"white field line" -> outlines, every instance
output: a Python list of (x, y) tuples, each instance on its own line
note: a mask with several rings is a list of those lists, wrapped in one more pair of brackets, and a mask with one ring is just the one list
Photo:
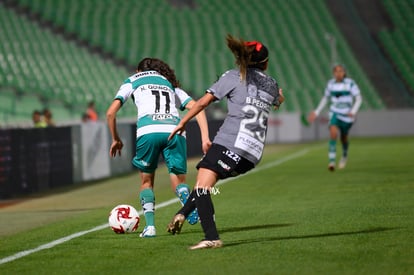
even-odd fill
[[(10, 262), (29, 255), (43, 250), (52, 248), (56, 246), (87, 234), (107, 228), (108, 228), (108, 224), (106, 223), (95, 227), (88, 230), (78, 232), (61, 238), (45, 244), (39, 246), (35, 248), (21, 251), (13, 255), (0, 259), (0, 265)], [(297, 152), (275, 161), (267, 163), (257, 168), (246, 174), (240, 175), (239, 177), (229, 178), (221, 181), (216, 185), (220, 185), (234, 180), (244, 176), (260, 172), (260, 171), (283, 164), (284, 163), (293, 159), (298, 158), (308, 153), (310, 149), (304, 149)], [(179, 198), (174, 198), (156, 205), (156, 209), (164, 208), (177, 202), (179, 202)], [(142, 216), (142, 210), (138, 213)]]

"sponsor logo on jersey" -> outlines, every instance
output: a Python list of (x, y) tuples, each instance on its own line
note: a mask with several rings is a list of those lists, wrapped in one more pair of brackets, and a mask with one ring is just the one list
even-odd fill
[(237, 154), (229, 150), (225, 150), (227, 151), (223, 151), (223, 154), (230, 158), (231, 159), (236, 162), (237, 165), (241, 159), (241, 157)]
[(137, 74), (133, 76), (137, 77), (140, 77), (150, 75), (161, 75), (157, 72), (155, 71), (145, 71), (143, 72), (137, 73)]
[(221, 160), (217, 160), (219, 161), (217, 162), (224, 170), (228, 171), (232, 168), (230, 166), (225, 163)]
[(139, 160), (138, 162), (142, 165), (146, 167), (150, 167), (148, 166), (152, 165), (144, 160)]
[(152, 120), (160, 120), (173, 119), (173, 116), (170, 114), (155, 114), (153, 115), (152, 116)]

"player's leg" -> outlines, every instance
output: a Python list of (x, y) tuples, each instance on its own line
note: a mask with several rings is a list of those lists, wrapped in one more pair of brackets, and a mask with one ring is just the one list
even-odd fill
[(211, 188), (215, 185), (218, 179), (217, 173), (211, 170), (204, 168), (200, 168), (198, 172), (196, 185), (193, 191), (193, 195), (195, 199), (195, 203), (200, 217), (202, 227), (205, 235), (203, 240), (199, 243), (189, 248), (191, 249), (210, 248), (218, 247), (222, 246), (222, 242), (219, 238), (214, 216), (214, 207), (211, 198), (210, 192)]
[(329, 151), (328, 155), (329, 159), (329, 165), (328, 167), (330, 171), (334, 171), (335, 167), (336, 159), (336, 144), (338, 133), (338, 129), (336, 125), (331, 125), (329, 128), (330, 134), (329, 147)]
[(154, 179), (155, 173), (150, 173), (140, 172), (141, 184), (140, 192), (139, 196), (141, 204), (144, 214), (146, 225), (143, 231), (140, 235), (140, 237), (155, 237), (156, 235), (154, 216), (155, 206), (155, 196), (153, 191)]
[[(198, 164), (199, 169), (197, 177), (197, 182), (193, 192), (195, 199), (197, 210), (198, 208), (201, 223), (205, 236), (204, 240), (189, 248), (192, 250), (196, 249), (221, 247), (223, 244), (219, 237), (216, 226), (214, 216), (214, 207), (211, 199), (210, 190), (214, 187), (218, 180), (243, 174), (254, 168), (254, 164), (221, 146), (212, 146), (206, 156), (214, 156), (206, 161), (206, 157)], [(225, 152), (230, 152), (232, 157), (231, 159)], [(215, 159), (214, 164), (212, 164), (212, 159)], [(220, 164), (217, 160), (221, 160)]]
[(198, 213), (196, 207), (194, 198), (192, 195), (188, 184), (186, 184), (185, 175), (178, 175), (170, 174), (171, 181), (172, 183), (172, 187), (176, 195), (179, 199), (183, 207), (186, 205), (185, 211), (183, 213), (189, 224), (193, 225), (197, 223), (199, 219)]
[(331, 172), (335, 170), (336, 158), (336, 145), (338, 134), (338, 127), (337, 125), (338, 121), (336, 117), (336, 115), (331, 113), (330, 116), (331, 116), (329, 126), (330, 137), (328, 151), (328, 155), (329, 161), (328, 168)]
[[(166, 162), (170, 174), (171, 186), (173, 190), (184, 206), (189, 199), (191, 191), (187, 183), (186, 185), (186, 179), (185, 175), (187, 171), (187, 154), (186, 141), (184, 137), (175, 135), (170, 141), (169, 140), (167, 146), (163, 150), (163, 156)], [(194, 224), (198, 222), (198, 215), (194, 202), (193, 209), (185, 216), (190, 224)]]
[[(247, 160), (230, 151), (221, 145), (213, 144), (207, 153), (197, 166), (198, 169), (197, 182), (190, 196), (194, 198), (195, 204), (199, 212), (200, 220), (205, 236), (204, 240), (189, 249), (212, 248), (221, 247), (222, 243), (218, 234), (214, 218), (214, 207), (211, 199), (210, 192), (211, 188), (215, 185), (218, 179), (223, 179), (245, 173), (253, 168), (254, 164)], [(191, 208), (191, 203), (187, 202), (177, 214), (169, 225), (170, 232), (174, 234), (180, 232), (185, 213)]]
[(155, 171), (157, 167), (160, 150), (160, 137), (156, 134), (148, 134), (142, 136), (137, 139), (136, 150), (136, 154), (132, 161), (133, 165), (139, 169), (140, 173), (141, 184), (139, 197), (141, 205), (143, 209), (146, 225), (143, 231), (140, 235), (142, 237), (153, 237), (156, 235), (154, 218), (155, 204), (155, 198), (153, 190)]
[(341, 159), (339, 163), (339, 169), (342, 169), (346, 167), (348, 154), (349, 142), (348, 134), (350, 129), (353, 123), (341, 122), (341, 127), (340, 129), (341, 133), (340, 138), (342, 146), (342, 155)]
[(170, 179), (172, 191), (175, 193), (180, 200), (184, 204), (183, 200), (187, 200), (188, 197), (190, 192), (190, 188), (189, 187), (187, 183), (186, 185), (186, 175), (184, 174), (180, 174), (178, 175), (170, 173)]

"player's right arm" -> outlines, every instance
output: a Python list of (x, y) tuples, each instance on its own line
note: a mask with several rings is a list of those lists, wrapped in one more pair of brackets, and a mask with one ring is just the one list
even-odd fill
[[(209, 133), (207, 118), (204, 110), (202, 110), (195, 116), (200, 129), (201, 136), (202, 142), (202, 149), (204, 154), (206, 154), (211, 145), (212, 144), (210, 140)], [(193, 99), (186, 105), (186, 109), (191, 110), (191, 109), (194, 105), (196, 103)]]
[(309, 114), (308, 119), (309, 123), (313, 123), (328, 102), (329, 96), (329, 90), (328, 85), (329, 87), (329, 81), (328, 84), (325, 89), (324, 94), (324, 95), (320, 101), (316, 109)]
[(118, 91), (116, 96), (114, 100), (107, 110), (106, 115), (108, 127), (112, 138), (112, 141), (109, 153), (111, 157), (116, 157), (117, 154), (121, 156), (121, 151), (123, 147), (122, 141), (118, 134), (116, 123), (116, 115), (126, 100), (130, 97), (134, 90), (131, 83), (129, 79), (127, 79)]
[(114, 100), (110, 106), (109, 107), (106, 114), (107, 122), (112, 137), (112, 141), (109, 153), (111, 157), (116, 157), (117, 154), (121, 155), (121, 151), (123, 146), (122, 140), (120, 138), (118, 134), (116, 123), (116, 115), (122, 105), (120, 100)]
[(319, 115), (322, 110), (326, 105), (328, 101), (328, 99), (325, 95), (321, 100), (318, 106), (315, 110), (310, 113), (308, 120), (312, 124)]

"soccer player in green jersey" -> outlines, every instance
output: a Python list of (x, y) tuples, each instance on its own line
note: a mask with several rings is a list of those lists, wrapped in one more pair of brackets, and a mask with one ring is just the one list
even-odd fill
[(308, 119), (311, 124), (320, 113), (330, 99), (331, 103), (329, 117), (330, 117), (329, 126), (330, 135), (329, 146), (329, 161), (328, 168), (331, 172), (335, 170), (336, 162), (336, 143), (339, 132), (342, 145), (342, 157), (337, 168), (342, 169), (346, 167), (349, 146), (348, 135), (349, 131), (352, 126), (353, 122), (362, 102), (362, 98), (358, 87), (354, 80), (346, 77), (346, 71), (345, 66), (341, 64), (338, 64), (333, 67), (333, 72), (334, 78), (328, 81), (324, 94), (317, 108), (310, 114)]
[[(174, 72), (165, 62), (154, 58), (145, 58), (138, 64), (137, 73), (129, 77), (120, 88), (114, 100), (107, 111), (107, 121), (112, 137), (112, 143), (110, 149), (110, 156), (114, 157), (118, 154), (120, 155), (123, 144), (117, 132), (116, 123), (116, 114), (128, 99), (132, 99), (138, 110), (136, 141), (136, 154), (132, 161), (133, 165), (138, 168), (141, 180), (140, 199), (146, 221), (146, 225), (140, 237), (155, 237), (156, 233), (154, 219), (155, 199), (153, 190), (155, 173), (160, 155), (162, 155), (170, 173), (171, 186), (183, 204), (187, 201), (190, 193), (189, 187), (186, 183), (187, 164), (186, 160), (187, 156), (185, 136), (177, 136), (168, 141), (168, 136), (180, 121), (176, 102), (181, 110), (191, 109), (195, 102), (189, 95), (180, 88)], [(211, 144), (208, 129), (207, 121), (204, 111), (196, 117), (201, 133), (203, 154), (207, 152)], [(198, 220), (198, 213), (195, 209), (187, 218), (190, 224), (195, 224)]]

